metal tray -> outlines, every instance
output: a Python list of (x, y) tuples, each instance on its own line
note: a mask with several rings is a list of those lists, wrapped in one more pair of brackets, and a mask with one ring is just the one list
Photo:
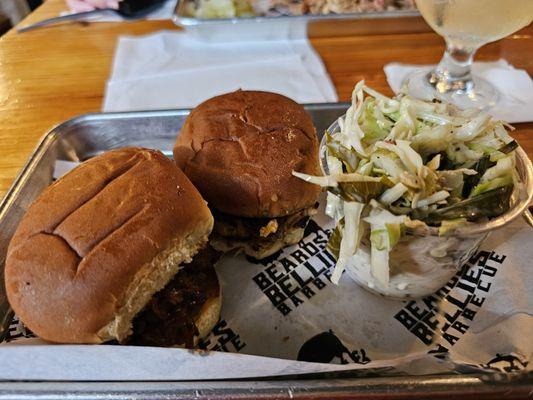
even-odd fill
[[(118, 383), (58, 382), (0, 382), (0, 399), (28, 397), (38, 395), (44, 398), (74, 398), (81, 399), (98, 397), (115, 399), (122, 398), (142, 399), (169, 398), (274, 398), (287, 397), (324, 398), (339, 397), (366, 398), (383, 398), (393, 393), (395, 398), (428, 398), (430, 394), (451, 396), (461, 394), (466, 395), (470, 398), (515, 398), (527, 396), (533, 389), (530, 379), (497, 382), (491, 377), (476, 375), (446, 375), (419, 377), (354, 377), (349, 374), (332, 374), (308, 377), (288, 377), (284, 379), (272, 379), (237, 381), (169, 382), (122, 382)], [(142, 146), (159, 149), (170, 155), (176, 135), (188, 114), (189, 110), (168, 110), (164, 111), (133, 112), (83, 115), (65, 122), (49, 131), (42, 139), (0, 205), (0, 276), (2, 280), (7, 247), (19, 221), (27, 208), (45, 187), (51, 183), (56, 160), (82, 161), (107, 150), (125, 146)], [(347, 103), (309, 105), (305, 107), (312, 117), (320, 137), (330, 123), (346, 111)], [(12, 316), (5, 294), (4, 286), (0, 284), (0, 334), (5, 333)]]
[[(54, 128), (43, 137), (27, 163), (0, 204), (0, 278), (3, 282), (4, 265), (8, 244), (19, 222), (27, 208), (52, 181), (55, 160), (82, 161), (110, 149), (128, 146), (140, 146), (158, 149), (170, 156), (178, 132), (190, 110), (167, 110), (163, 111), (131, 112), (82, 115), (65, 122)], [(312, 117), (320, 137), (332, 121), (344, 113), (349, 104), (327, 104), (307, 105), (306, 108)], [(0, 285), (0, 340), (1, 340), (12, 318), (3, 285)]]
[[(410, 32), (417, 31), (426, 31), (430, 28), (424, 23), (417, 10), (404, 10), (377, 12), (351, 13), (318, 15), (311, 14), (296, 16), (262, 16), (204, 19), (187, 16), (185, 11), (187, 0), (178, 0), (173, 15), (173, 22), (179, 26), (204, 39), (213, 40), (245, 40), (268, 39), (301, 38), (308, 36), (331, 36), (372, 32), (389, 33), (398, 33), (403, 31), (402, 26)], [(390, 24), (388, 20), (398, 18), (405, 20), (406, 24)]]

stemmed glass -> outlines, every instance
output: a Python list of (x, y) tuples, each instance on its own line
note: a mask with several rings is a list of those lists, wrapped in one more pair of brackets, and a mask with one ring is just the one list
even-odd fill
[(446, 40), (446, 52), (437, 67), (419, 69), (409, 75), (403, 83), (409, 94), (415, 97), (430, 100), (434, 98), (448, 101), (462, 108), (471, 108), (486, 109), (495, 105), (499, 97), (497, 89), (487, 81), (472, 74), (471, 68), (474, 55), (478, 48), (487, 43), (501, 39), (531, 23), (533, 19), (533, 0), (416, 0), (417, 7), (424, 18), (433, 29)]

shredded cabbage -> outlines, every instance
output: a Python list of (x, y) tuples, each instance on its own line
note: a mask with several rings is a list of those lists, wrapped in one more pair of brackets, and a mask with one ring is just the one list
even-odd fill
[(508, 175), (511, 176), (514, 169), (514, 153), (504, 158), (499, 159), (496, 164), (496, 165), (490, 168), (485, 172), (481, 178), (480, 183), (483, 183), (496, 178)]
[(469, 223), (468, 222), (466, 218), (456, 218), (458, 219), (445, 220), (441, 222), (441, 226), (439, 228), (439, 234), (440, 236), (444, 236), (448, 234), (450, 232), (460, 227), (464, 226)]
[(388, 286), (390, 276), (389, 269), (389, 253), (393, 246), (397, 243), (400, 238), (401, 232), (401, 224), (405, 223), (406, 216), (397, 216), (386, 210), (380, 207), (379, 203), (374, 200), (371, 204), (372, 208), (368, 217), (364, 218), (364, 221), (370, 224), (371, 234), (370, 232), (371, 248), (371, 273), (376, 280), (384, 286)]
[(507, 175), (495, 178), (491, 180), (479, 184), (474, 187), (471, 193), (470, 197), (474, 197), (486, 192), (502, 187), (514, 184), (513, 183), (513, 179), (512, 175)]
[(393, 187), (388, 189), (380, 196), (379, 201), (381, 203), (385, 205), (389, 205), (393, 203), (397, 200), (402, 197), (404, 193), (408, 190), (408, 187), (403, 184), (404, 183), (399, 182), (394, 186)]
[(339, 256), (331, 277), (331, 281), (335, 284), (338, 284), (340, 278), (349, 259), (358, 249), (360, 240), (359, 229), (360, 217), (365, 205), (363, 203), (353, 202), (344, 202), (344, 218), (345, 222), (340, 247)]
[[(325, 210), (325, 214), (332, 218), (337, 222), (339, 221), (340, 217), (339, 209), (340, 207), (340, 197), (336, 196), (331, 193), (327, 193), (327, 200)], [(327, 162), (330, 173), (335, 175), (342, 173), (342, 162), (335, 157), (327, 154)]]
[[(344, 118), (338, 118), (339, 131), (327, 133), (326, 144), (328, 175), (319, 177), (296, 172), (292, 174), (306, 181), (328, 188), (326, 213), (337, 221), (334, 244), (337, 264), (332, 275), (332, 281), (337, 284), (348, 260), (356, 253), (365, 228), (370, 225), (371, 261), (371, 273), (378, 282), (386, 286), (389, 280), (389, 252), (401, 237), (404, 225), (410, 230), (427, 229), (429, 224), (438, 227), (443, 235), (477, 219), (493, 217), (495, 212), (505, 212), (510, 193), (509, 187), (517, 182), (514, 151), (517, 146), (508, 132), (512, 127), (476, 110), (460, 110), (446, 103), (421, 101), (402, 94), (394, 98), (390, 98), (368, 87), (361, 81), (356, 84), (352, 96), (352, 103)], [(500, 201), (498, 207), (488, 207), (486, 202)]]
[(437, 192), (426, 198), (419, 200), (418, 199), (417, 208), (423, 207), (426, 207), (430, 205), (441, 201), (445, 199), (450, 196), (449, 192), (444, 190), (440, 190), (442, 191)]

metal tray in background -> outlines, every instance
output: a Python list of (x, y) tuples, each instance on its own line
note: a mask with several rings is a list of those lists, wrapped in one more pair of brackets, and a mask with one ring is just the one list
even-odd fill
[(222, 18), (204, 19), (188, 16), (185, 10), (188, 0), (178, 0), (174, 11), (173, 18), (174, 23), (200, 38), (205, 40), (222, 41), (268, 40), (325, 36), (342, 36), (355, 34), (425, 32), (431, 30), (421, 17), (417, 10), (406, 10), (333, 14), (312, 14), (289, 16), (261, 16)]
[[(0, 399), (40, 396), (39, 398), (74, 398), (79, 399), (100, 398), (113, 399), (126, 398), (133, 399), (180, 398), (280, 398), (319, 398), (344, 397), (372, 399), (383, 398), (393, 394), (395, 399), (419, 399), (442, 395), (453, 397), (463, 395), (473, 399), (486, 398), (525, 398), (532, 390), (531, 381), (526, 378), (519, 381), (485, 382), (487, 378), (479, 375), (453, 375), (393, 377), (355, 377), (345, 374), (302, 379), (293, 377), (279, 379), (185, 382), (117, 382), (113, 383), (83, 382), (0, 382)], [(3, 273), (8, 243), (26, 209), (52, 181), (54, 167), (56, 160), (82, 161), (110, 149), (127, 146), (142, 146), (159, 149), (170, 155), (176, 135), (188, 114), (188, 110), (155, 111), (99, 114), (92, 114), (76, 117), (54, 128), (44, 136), (0, 205), (0, 278), (3, 282)], [(313, 118), (319, 137), (334, 120), (345, 112), (348, 103), (305, 105)], [(12, 317), (5, 294), (4, 286), (0, 284), (0, 331), (5, 332)]]

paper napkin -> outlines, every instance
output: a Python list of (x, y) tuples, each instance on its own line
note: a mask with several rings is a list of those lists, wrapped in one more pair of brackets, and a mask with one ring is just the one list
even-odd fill
[(252, 41), (220, 43), (206, 42), (182, 32), (164, 31), (143, 37), (122, 37), (118, 42), (112, 74), (107, 86), (103, 107), (103, 111), (128, 111), (135, 110), (194, 107), (201, 102), (213, 96), (238, 89), (271, 91), (285, 95), (300, 103), (336, 102), (337, 97), (334, 87), (321, 60), (307, 40)]

